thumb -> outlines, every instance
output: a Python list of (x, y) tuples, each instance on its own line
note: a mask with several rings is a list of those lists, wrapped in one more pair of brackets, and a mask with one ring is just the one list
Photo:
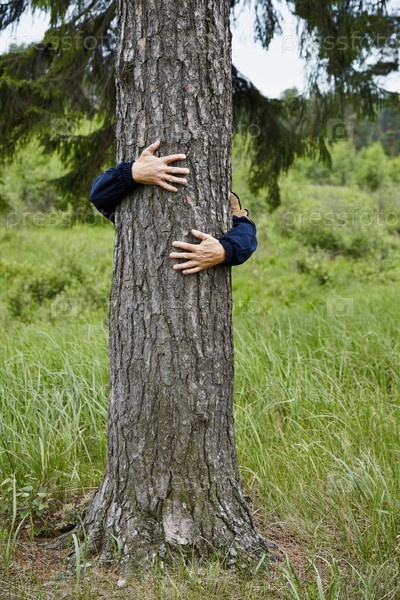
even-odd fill
[(193, 229), (191, 231), (192, 235), (198, 239), (205, 240), (210, 237), (209, 235), (203, 232)]
[(143, 152), (144, 155), (144, 153), (149, 154), (154, 154), (155, 151), (159, 148), (160, 144), (160, 140), (157, 140), (157, 141), (148, 146)]

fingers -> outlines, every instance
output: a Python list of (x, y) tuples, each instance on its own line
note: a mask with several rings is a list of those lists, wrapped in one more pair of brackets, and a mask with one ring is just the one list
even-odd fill
[[(172, 154), (174, 155), (169, 155), (159, 158), (165, 164), (167, 164), (181, 160), (186, 160), (186, 154)], [(143, 150), (142, 154), (153, 154), (159, 149), (160, 145), (160, 140), (156, 141)], [(189, 170), (185, 170), (184, 173), (189, 173)]]
[(203, 267), (197, 266), (197, 267), (186, 269), (183, 271), (182, 272), (183, 275), (187, 275), (197, 273), (206, 269)]
[[(176, 259), (180, 259), (193, 260), (191, 261), (197, 260), (197, 257), (191, 253), (187, 253), (181, 252), (183, 253), (172, 252), (174, 253), (170, 253), (170, 258)], [(198, 264), (198, 261), (195, 263)]]
[(166, 173), (176, 175), (186, 175), (190, 172), (188, 168), (168, 167), (165, 170)]
[[(191, 252), (195, 252), (198, 247), (198, 245), (186, 243), (187, 242), (175, 241), (172, 244), (173, 247), (178, 248), (185, 250), (187, 250)], [(181, 254), (180, 252), (179, 255)]]
[(171, 184), (186, 185), (187, 183), (187, 179), (166, 174), (164, 174), (162, 179), (160, 178), (158, 182), (157, 181), (158, 185), (169, 191), (176, 192), (179, 190), (173, 185)]
[(193, 261), (187, 261), (185, 262), (173, 265), (173, 267), (172, 268), (177, 271), (178, 270), (183, 270), (191, 268), (196, 268), (199, 266), (197, 262)]
[(192, 261), (188, 261), (188, 262), (178, 264), (173, 266), (174, 271), (182, 271), (183, 275), (187, 275), (200, 272), (200, 271), (205, 270), (205, 267), (200, 265), (196, 262)]
[[(194, 252), (198, 249), (200, 245), (196, 244), (192, 244), (185, 242), (178, 241), (174, 241), (172, 244), (174, 247), (189, 251)], [(198, 239), (205, 240), (210, 239), (214, 239), (210, 235), (203, 232), (197, 231), (199, 230), (191, 229), (191, 234)]]
[(187, 179), (179, 177), (173, 176), (174, 175), (169, 175), (167, 181), (170, 183), (187, 184)]
[(146, 153), (154, 154), (155, 151), (159, 148), (160, 144), (160, 140), (157, 140), (157, 141), (148, 146), (143, 152), (143, 154)]
[(191, 244), (179, 241), (172, 242), (173, 247), (184, 251), (182, 252), (172, 252), (169, 258), (185, 261), (171, 267), (176, 271), (180, 271), (185, 275), (199, 272), (215, 266), (225, 261), (226, 257), (226, 253), (222, 244), (215, 238), (208, 234), (193, 229), (191, 232), (195, 237), (202, 239), (201, 244)]
[(191, 231), (192, 235), (198, 239), (205, 240), (212, 236), (203, 232), (197, 231), (199, 230), (192, 229)]
[(159, 186), (168, 191), (173, 192), (177, 192), (178, 190), (177, 188), (169, 184), (168, 182), (161, 180), (158, 184)]
[(176, 193), (178, 190), (177, 186), (187, 185), (187, 179), (184, 177), (189, 174), (189, 169), (181, 167), (171, 167), (168, 163), (180, 160), (185, 160), (186, 154), (176, 154), (163, 157), (159, 157), (154, 153), (160, 148), (160, 140), (157, 140), (146, 148), (132, 166), (132, 178), (138, 183), (150, 185), (157, 185), (169, 192)]
[(185, 154), (175, 154), (173, 155), (169, 155), (162, 157), (162, 161), (166, 164), (170, 164), (169, 163), (187, 159)]
[(189, 258), (189, 254), (187, 253), (173, 252), (168, 256), (173, 259), (185, 259)]

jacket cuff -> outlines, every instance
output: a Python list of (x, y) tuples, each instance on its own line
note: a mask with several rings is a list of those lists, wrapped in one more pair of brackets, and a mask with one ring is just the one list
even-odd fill
[(238, 223), (240, 222), (249, 223), (255, 227), (255, 223), (248, 217), (250, 216), (243, 216), (239, 217), (235, 215), (233, 215), (232, 220), (233, 218), (233, 223)]
[(124, 184), (128, 187), (135, 187), (138, 183), (133, 179), (132, 174), (132, 165), (134, 161), (129, 161), (131, 162), (126, 162), (122, 163), (122, 178), (124, 182)]
[(225, 250), (226, 255), (225, 259), (221, 264), (220, 262), (220, 266), (229, 265), (232, 259), (234, 250), (233, 247), (229, 241), (222, 239), (218, 240), (224, 248)]

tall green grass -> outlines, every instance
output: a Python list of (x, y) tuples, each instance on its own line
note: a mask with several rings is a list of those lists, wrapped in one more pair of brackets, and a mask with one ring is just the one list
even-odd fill
[[(1, 256), (0, 263), (0, 416), (0, 482), (15, 477), (20, 499), (25, 486), (32, 488), (32, 499), (38, 490), (45, 489), (48, 494), (62, 497), (66, 488), (96, 485), (103, 469), (106, 442), (105, 431), (108, 397), (108, 374), (106, 310), (111, 276), (113, 231), (111, 227), (66, 227), (62, 214), (47, 216), (48, 222), (35, 226), (17, 222), (25, 213), (12, 213), (4, 227), (0, 229)], [(6, 493), (7, 484), (3, 489), (3, 507), (11, 503)]]
[[(353, 298), (353, 315), (327, 316), (326, 304), (312, 310), (287, 309), (274, 316), (244, 314), (235, 320), (236, 350), (236, 429), (241, 468), (248, 493), (252, 496), (266, 528), (275, 526), (295, 537), (306, 551), (312, 573), (304, 580), (295, 578), (293, 567), (282, 565), (280, 598), (318, 598), (318, 581), (327, 589), (335, 590), (332, 598), (393, 598), (398, 585), (400, 485), (399, 460), (399, 343), (397, 339), (400, 310), (396, 302), (400, 287)], [(1, 437), (0, 464), (2, 480), (15, 473), (20, 490), (28, 481), (38, 486), (46, 486), (62, 498), (67, 488), (92, 486), (99, 482), (104, 462), (108, 374), (105, 326), (88, 323), (73, 327), (15, 326), (1, 350)], [(314, 561), (326, 560), (328, 571), (315, 567)]]
[(367, 580), (372, 597), (396, 597), (380, 595), (382, 589), (393, 594), (398, 585), (400, 506), (400, 480), (399, 459), (400, 437), (400, 341), (399, 336), (400, 308), (398, 301), (400, 285), (381, 293), (374, 290), (364, 290), (364, 294), (352, 297), (352, 315), (328, 315), (327, 305), (321, 304), (313, 310), (291, 309), (274, 317), (244, 318), (236, 322), (236, 392), (237, 436), (243, 475), (249, 487), (256, 490), (262, 500), (267, 522), (279, 521), (302, 538), (314, 552), (333, 556), (342, 567), (347, 583), (354, 581), (359, 595), (347, 596), (343, 589), (339, 598), (364, 598), (363, 585)]
[(73, 484), (92, 485), (96, 483), (103, 464), (105, 448), (105, 425), (107, 409), (108, 372), (106, 329), (101, 325), (80, 324), (65, 327), (37, 326), (14, 326), (9, 336), (3, 336), (0, 352), (0, 461), (0, 478), (15, 475), (20, 485), (29, 478), (38, 487), (45, 485), (60, 491)]

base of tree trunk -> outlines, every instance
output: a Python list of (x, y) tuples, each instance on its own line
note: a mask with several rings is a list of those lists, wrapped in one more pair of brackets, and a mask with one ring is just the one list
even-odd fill
[[(118, 566), (122, 571), (137, 570), (145, 570), (160, 563), (173, 564), (195, 560), (201, 562), (215, 558), (221, 560), (227, 568), (236, 568), (240, 570), (251, 570), (261, 563), (265, 566), (278, 559), (274, 552), (277, 548), (276, 544), (261, 536), (253, 526), (250, 513), (245, 498), (240, 502), (241, 514), (233, 516), (226, 514), (224, 519), (210, 504), (204, 512), (208, 530), (212, 529), (214, 535), (205, 537), (200, 534), (194, 535), (193, 525), (184, 509), (180, 510), (177, 506), (167, 505), (161, 519), (144, 513), (132, 511), (132, 505), (117, 508), (104, 497), (102, 485), (89, 503), (81, 523), (74, 530), (62, 535), (48, 546), (60, 548), (69, 547), (72, 534), (76, 535), (82, 543), (82, 551), (86, 551), (86, 557), (94, 558), (98, 564)], [(199, 530), (203, 529), (203, 523), (198, 523)]]

